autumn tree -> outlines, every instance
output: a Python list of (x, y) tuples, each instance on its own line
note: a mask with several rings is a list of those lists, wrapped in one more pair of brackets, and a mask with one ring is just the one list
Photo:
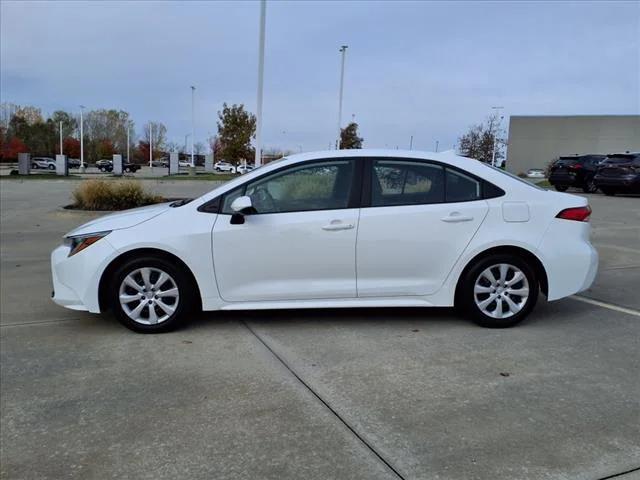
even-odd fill
[(17, 161), (19, 153), (28, 153), (29, 151), (28, 147), (20, 139), (13, 137), (7, 141), (3, 142), (2, 147), (0, 154), (3, 160), (8, 161)]
[(66, 157), (78, 159), (80, 158), (80, 142), (77, 138), (68, 137), (63, 140), (63, 153), (68, 156)]
[(218, 139), (220, 143), (220, 153), (216, 152), (214, 147), (215, 156), (217, 160), (225, 160), (237, 166), (243, 160), (247, 161), (253, 158), (255, 154), (255, 150), (251, 145), (251, 139), (255, 138), (256, 122), (256, 117), (251, 113), (246, 111), (243, 104), (229, 106), (224, 102), (222, 111), (218, 111)]
[(340, 149), (358, 149), (362, 148), (363, 138), (358, 136), (358, 124), (355, 122), (350, 122), (345, 128), (341, 129), (340, 140)]
[(492, 161), (495, 147), (495, 164), (500, 165), (504, 155), (503, 148), (506, 144), (504, 131), (501, 127), (501, 117), (497, 114), (490, 115), (484, 123), (471, 126), (467, 132), (459, 138), (458, 145), (459, 154), (463, 156), (479, 160), (485, 163), (491, 163)]

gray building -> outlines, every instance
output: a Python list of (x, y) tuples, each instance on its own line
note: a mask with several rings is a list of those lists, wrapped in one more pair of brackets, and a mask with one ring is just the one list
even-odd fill
[(532, 168), (545, 168), (549, 162), (561, 155), (596, 153), (604, 154), (628, 151), (640, 151), (640, 115), (579, 115), (577, 116), (511, 116), (510, 118), (506, 167), (508, 171), (517, 174)]

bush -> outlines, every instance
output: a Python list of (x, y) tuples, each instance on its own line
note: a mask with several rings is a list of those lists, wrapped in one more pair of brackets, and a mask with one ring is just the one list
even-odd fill
[(111, 181), (99, 180), (87, 180), (75, 189), (73, 193), (74, 203), (73, 207), (78, 209), (93, 210), (123, 210), (161, 202), (165, 200), (161, 197), (147, 192), (139, 182), (134, 180), (115, 180)]

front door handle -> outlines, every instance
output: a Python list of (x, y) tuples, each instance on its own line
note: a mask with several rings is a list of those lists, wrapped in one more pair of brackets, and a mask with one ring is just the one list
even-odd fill
[(471, 221), (475, 218), (471, 216), (468, 216), (462, 215), (458, 212), (453, 212), (447, 216), (441, 218), (441, 221), (449, 223), (455, 223)]
[(350, 224), (344, 223), (338, 220), (333, 220), (335, 221), (330, 222), (330, 224), (323, 226), (322, 229), (326, 231), (336, 231), (353, 229), (354, 228), (354, 224)]

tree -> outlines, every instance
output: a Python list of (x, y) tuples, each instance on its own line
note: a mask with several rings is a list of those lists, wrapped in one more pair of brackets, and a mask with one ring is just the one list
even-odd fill
[(153, 122), (151, 121), (143, 126), (143, 137), (144, 141), (147, 145), (147, 154), (148, 152), (148, 146), (151, 139), (152, 143), (154, 152), (154, 159), (157, 152), (165, 149), (166, 138), (166, 134), (167, 130), (165, 125), (160, 122)]
[(251, 145), (251, 139), (255, 137), (256, 123), (256, 117), (245, 110), (242, 104), (229, 106), (224, 102), (222, 111), (218, 111), (218, 138), (221, 146), (219, 154), (214, 150), (217, 160), (225, 160), (237, 166), (243, 160), (251, 160), (254, 156), (254, 149)]
[(62, 128), (63, 138), (71, 137), (75, 135), (78, 129), (78, 122), (74, 116), (64, 111), (59, 110), (54, 112), (51, 116), (51, 121), (52, 119), (59, 136), (60, 122), (62, 122)]
[(80, 141), (72, 137), (68, 137), (63, 140), (63, 153), (68, 156), (66, 157), (78, 159), (80, 158)]
[(358, 124), (355, 122), (351, 122), (343, 129), (341, 129), (340, 140), (340, 149), (358, 149), (362, 148), (363, 138), (358, 136)]
[(491, 163), (495, 146), (495, 161), (496, 165), (500, 165), (501, 161), (504, 157), (502, 147), (506, 145), (504, 137), (504, 130), (501, 129), (500, 124), (501, 117), (496, 113), (489, 116), (484, 124), (478, 124), (470, 127), (467, 133), (466, 133), (459, 138), (459, 153), (463, 156), (476, 159), (485, 163)]
[(2, 144), (2, 150), (0, 153), (3, 160), (9, 160), (13, 161), (18, 159), (18, 153), (25, 153), (30, 152), (28, 148), (19, 138), (13, 137), (7, 142)]
[(126, 147), (127, 129), (133, 130), (133, 123), (129, 117), (129, 113), (121, 110), (109, 109), (101, 109), (88, 112), (84, 117), (84, 140), (85, 155), (90, 162), (95, 161), (100, 159), (102, 154), (106, 151), (104, 142), (108, 140), (111, 144), (114, 152), (126, 153)]
[(205, 153), (206, 148), (203, 142), (196, 142), (194, 145), (194, 154), (197, 155), (201, 155)]

